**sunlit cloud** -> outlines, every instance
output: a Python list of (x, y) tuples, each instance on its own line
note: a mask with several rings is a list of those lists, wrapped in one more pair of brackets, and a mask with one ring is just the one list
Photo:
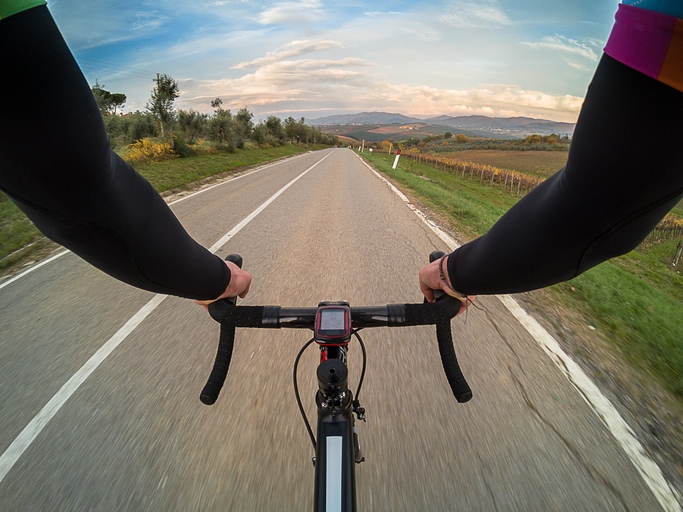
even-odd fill
[(241, 69), (258, 68), (286, 59), (320, 51), (328, 50), (341, 47), (340, 44), (334, 41), (294, 41), (274, 51), (269, 52), (263, 57), (258, 58), (248, 62), (243, 62), (238, 64), (233, 67), (235, 69)]
[(553, 95), (512, 85), (494, 84), (459, 90), (433, 87), (392, 84), (377, 78), (372, 72), (373, 64), (360, 58), (349, 57), (341, 59), (316, 59), (282, 60), (270, 59), (255, 71), (239, 77), (216, 80), (193, 80), (184, 85), (183, 104), (201, 111), (207, 110), (210, 99), (221, 96), (225, 105), (235, 109), (247, 104), (265, 114), (284, 111), (297, 105), (299, 111), (363, 110), (388, 110), (413, 115), (419, 114), (432, 115), (448, 114), (453, 115), (483, 114), (496, 116), (515, 115), (550, 116), (558, 120), (575, 121), (583, 99), (569, 95)]
[(463, 114), (482, 113), (499, 116), (512, 112), (540, 115), (555, 112), (556, 116), (571, 120), (575, 120), (582, 103), (582, 98), (568, 95), (556, 96), (537, 91), (525, 90), (517, 86), (497, 84), (462, 90), (446, 90), (423, 86), (416, 87), (412, 86), (383, 84), (379, 87), (375, 87), (369, 99), (385, 105), (402, 106), (403, 111), (408, 111), (414, 114)]
[(287, 101), (325, 101), (325, 91), (333, 88), (338, 89), (345, 86), (359, 88), (367, 86), (366, 75), (355, 68), (368, 66), (370, 64), (358, 58), (347, 58), (338, 60), (310, 59), (303, 59), (295, 61), (283, 61), (273, 62), (253, 72), (236, 79), (208, 80), (198, 80), (189, 85), (195, 97), (191, 100), (188, 94), (187, 101), (217, 97), (221, 97), (227, 105), (235, 106), (245, 102), (251, 105), (266, 105)]

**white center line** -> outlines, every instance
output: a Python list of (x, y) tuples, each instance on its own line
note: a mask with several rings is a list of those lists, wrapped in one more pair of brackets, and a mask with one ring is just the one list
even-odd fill
[[(167, 296), (161, 294), (157, 294), (119, 329), (60, 389), (41, 410), (28, 424), (0, 457), (0, 484), (25, 451), (66, 402), (93, 372), (138, 326), (146, 318), (160, 305)], [(211, 247), (210, 251), (214, 253), (243, 228), (287, 189), (329, 156), (330, 152), (284, 186), (225, 235)]]

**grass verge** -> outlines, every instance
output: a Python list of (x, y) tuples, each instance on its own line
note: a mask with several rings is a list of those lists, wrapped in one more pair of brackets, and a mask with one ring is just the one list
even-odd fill
[(163, 192), (187, 188), (190, 184), (215, 175), (240, 169), (265, 162), (305, 152), (306, 150), (298, 146), (292, 145), (279, 146), (281, 147), (263, 148), (254, 147), (243, 150), (238, 150), (234, 153), (222, 152), (208, 152), (185, 158), (178, 158), (146, 164), (135, 164), (136, 170), (150, 182), (159, 193)]
[[(683, 402), (683, 278), (671, 262), (677, 241), (672, 241), (639, 249), (594, 268), (571, 281), (551, 287), (551, 292), (565, 304), (577, 310), (590, 320), (594, 327), (605, 332), (616, 348), (634, 367), (653, 376)], [(516, 202), (516, 198), (509, 196), (501, 191), (410, 160), (401, 160), (397, 170), (392, 170), (393, 156), (365, 153), (364, 157), (378, 170), (404, 186), (428, 206), (441, 214), (445, 214), (459, 232), (471, 239), (486, 232), (500, 216)]]

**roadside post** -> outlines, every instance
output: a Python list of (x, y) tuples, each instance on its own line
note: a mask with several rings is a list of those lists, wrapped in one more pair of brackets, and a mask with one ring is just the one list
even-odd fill
[(397, 152), (392, 168), (393, 169), (395, 170), (397, 166), (399, 159), (399, 158), (401, 154), (401, 150), (399, 149)]

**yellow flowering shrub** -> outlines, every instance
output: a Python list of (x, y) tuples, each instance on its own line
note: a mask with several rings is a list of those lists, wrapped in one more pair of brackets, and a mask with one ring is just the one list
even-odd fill
[(171, 146), (170, 142), (156, 142), (146, 138), (136, 141), (128, 147), (123, 159), (129, 162), (145, 162), (162, 160), (176, 156)]

